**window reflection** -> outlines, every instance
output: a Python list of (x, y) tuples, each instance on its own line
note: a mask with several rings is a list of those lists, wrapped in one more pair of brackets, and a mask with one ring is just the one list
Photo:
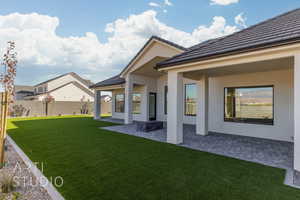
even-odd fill
[(261, 87), (225, 88), (225, 121), (232, 121), (265, 124), (273, 124), (273, 86), (263, 86)]

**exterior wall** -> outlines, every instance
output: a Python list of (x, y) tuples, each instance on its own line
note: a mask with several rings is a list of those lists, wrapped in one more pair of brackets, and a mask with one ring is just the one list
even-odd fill
[[(74, 85), (73, 84), (69, 84), (64, 87), (61, 88), (50, 93), (55, 99), (57, 101), (81, 101), (82, 97), (84, 97), (85, 101), (93, 101), (94, 97), (85, 92)], [(39, 93), (37, 88), (43, 88), (43, 89), (42, 93), (50, 91), (55, 89), (65, 84), (72, 82), (76, 82), (93, 93), (93, 90), (89, 89), (88, 87), (72, 76), (72, 75), (69, 74), (44, 84), (38, 86), (34, 88), (35, 92)], [(37, 101), (42, 101), (44, 97), (45, 96), (41, 95), (37, 97)]]
[[(132, 75), (133, 77), (133, 81), (135, 84), (133, 88), (133, 92), (136, 93), (136, 92), (141, 94), (141, 114), (133, 114), (133, 120), (138, 121), (147, 121), (148, 119), (148, 105), (149, 107), (148, 100), (147, 102), (149, 92), (156, 92), (157, 90), (157, 83), (156, 79), (151, 78), (139, 75)], [(119, 113), (115, 112), (115, 98), (116, 94), (121, 94), (119, 93), (125, 94), (125, 90), (123, 89), (115, 89), (117, 90), (112, 90), (112, 117), (115, 118), (120, 119), (124, 119), (124, 113)]]
[[(251, 73), (212, 77), (209, 80), (209, 131), (223, 133), (240, 135), (263, 138), (287, 141), (293, 141), (293, 137), (294, 133), (293, 128), (293, 87), (293, 70), (290, 68), (286, 69), (263, 72)], [(274, 125), (262, 125), (228, 122), (224, 122), (224, 87), (253, 86), (258, 86), (261, 85), (274, 85)]]
[[(290, 67), (285, 69), (262, 72), (248, 73), (244, 73), (232, 75), (220, 76), (211, 76), (209, 79), (209, 131), (223, 133), (240, 135), (264, 138), (287, 141), (293, 141), (293, 71)], [(261, 85), (274, 85), (274, 125), (262, 125), (228, 122), (224, 122), (224, 87), (253, 86), (258, 86)], [(150, 91), (157, 92), (157, 121), (166, 121), (167, 117), (164, 113), (164, 88), (167, 84), (167, 76), (165, 75), (158, 78), (156, 86), (152, 82)], [(114, 90), (112, 94), (113, 95), (112, 104), (112, 114), (113, 118), (124, 119), (124, 113), (115, 113), (114, 108), (115, 94), (120, 93), (124, 93), (123, 89), (119, 90)], [(196, 124), (196, 117), (192, 116), (183, 116), (183, 123), (188, 124)], [(142, 121), (144, 119), (143, 115), (148, 112), (142, 108), (142, 113), (139, 115), (133, 115), (134, 120)], [(142, 95), (142, 107), (149, 106), (143, 103), (143, 95), (144, 86), (139, 87), (134, 87), (134, 92), (139, 91)], [(190, 79), (183, 78), (183, 88), (185, 84), (192, 83), (196, 83), (196, 81)]]
[[(167, 121), (167, 115), (165, 115), (165, 107), (164, 109), (165, 103), (165, 99), (164, 89), (167, 84), (167, 75), (166, 75), (159, 77), (157, 80), (157, 103), (158, 101), (157, 108), (157, 112), (158, 110), (157, 116), (157, 120), (162, 121)], [(183, 123), (188, 124), (196, 124), (196, 117), (194, 116), (185, 116), (184, 114), (183, 119)], [(185, 84), (196, 83), (196, 81), (191, 79), (183, 78), (183, 83), (182, 88), (183, 86), (183, 89)], [(183, 102), (182, 102), (184, 105), (184, 98), (183, 96)]]
[[(144, 118), (146, 114), (147, 114), (145, 110), (145, 106), (147, 106), (144, 102), (144, 91), (145, 87), (143, 86), (134, 86), (133, 91), (135, 93), (140, 93), (141, 95), (141, 114), (133, 114), (133, 120), (138, 121), (144, 121)], [(123, 89), (112, 90), (112, 118), (120, 119), (124, 119), (124, 113), (115, 112), (115, 96), (118, 94), (125, 94), (125, 90)]]
[(94, 99), (95, 98), (91, 96), (73, 84), (69, 84), (65, 86), (50, 93), (50, 95), (54, 97), (55, 101), (81, 101), (83, 97), (84, 101), (93, 101)]
[[(140, 86), (138, 87), (136, 86), (133, 88), (134, 92), (138, 92), (141, 93), (142, 102), (141, 103), (141, 114), (134, 114), (133, 116), (133, 120), (140, 121), (144, 121), (148, 120), (148, 108), (149, 104), (147, 102), (145, 105), (145, 98), (149, 98), (148, 97), (149, 92), (156, 92), (157, 94), (157, 120), (160, 121), (167, 121), (167, 115), (165, 115), (164, 110), (164, 88), (167, 84), (167, 75), (162, 76), (157, 79), (153, 79), (146, 77), (135, 75), (134, 76), (134, 82), (137, 83), (142, 84), (147, 86), (147, 92), (145, 92), (145, 86)], [(125, 93), (124, 89), (118, 89), (112, 91), (112, 118), (120, 119), (124, 119), (124, 113), (119, 113), (115, 112), (115, 96), (116, 94)], [(184, 116), (183, 119), (185, 124), (195, 124), (196, 122), (196, 117), (194, 116)], [(196, 83), (196, 81), (190, 79), (184, 78), (182, 88), (185, 84), (192, 83)], [(184, 103), (184, 99), (183, 97), (183, 102), (181, 103)]]
[(120, 119), (124, 119), (124, 113), (115, 112), (115, 98), (117, 94), (125, 94), (125, 90), (123, 89), (119, 89), (115, 90), (112, 90), (112, 118)]

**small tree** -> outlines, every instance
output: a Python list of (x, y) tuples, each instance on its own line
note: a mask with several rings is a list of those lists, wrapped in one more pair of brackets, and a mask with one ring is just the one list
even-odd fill
[(9, 103), (13, 102), (14, 90), (14, 82), (16, 75), (17, 58), (17, 54), (15, 50), (15, 44), (13, 41), (9, 41), (7, 49), (4, 55), (3, 56), (3, 60), (2, 64), (4, 68), (0, 76), (0, 82), (2, 85), (4, 89), (4, 91), (1, 95), (1, 111), (0, 132), (0, 166), (1, 168), (4, 164), (4, 148), (6, 136), (6, 133), (7, 119)]
[(49, 102), (50, 104), (53, 100), (54, 102), (54, 97), (52, 96), (48, 93), (47, 94), (43, 100), (43, 101), (45, 105), (45, 115), (48, 116), (49, 108)]

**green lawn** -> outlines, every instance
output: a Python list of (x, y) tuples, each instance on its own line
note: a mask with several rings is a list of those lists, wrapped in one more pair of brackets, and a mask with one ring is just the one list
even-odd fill
[(191, 199), (202, 200), (236, 200), (258, 200), (262, 199), (279, 200), (292, 200), (300, 199), (300, 191), (283, 185), (285, 171), (283, 170), (243, 161), (192, 150), (174, 145), (158, 142), (99, 129), (98, 127), (112, 125), (111, 123), (95, 121), (90, 117), (64, 117), (20, 119), (10, 119), (9, 124), (9, 134), (33, 161), (45, 163), (44, 172), (47, 177), (63, 176), (64, 180), (64, 186), (58, 189), (67, 200), (79, 200), (108, 199), (117, 200), (121, 199), (136, 200), (160, 199), (181, 200)]

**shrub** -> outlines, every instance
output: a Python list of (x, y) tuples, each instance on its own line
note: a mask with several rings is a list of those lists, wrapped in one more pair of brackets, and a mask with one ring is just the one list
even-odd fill
[(14, 174), (10, 174), (7, 172), (2, 172), (1, 174), (0, 181), (1, 189), (2, 193), (9, 193), (13, 191), (16, 187), (16, 184), (14, 180), (15, 175)]

